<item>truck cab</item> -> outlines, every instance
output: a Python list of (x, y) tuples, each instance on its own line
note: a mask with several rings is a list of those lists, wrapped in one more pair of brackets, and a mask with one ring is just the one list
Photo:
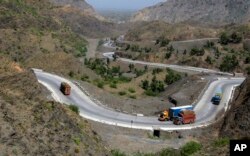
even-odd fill
[(65, 82), (62, 82), (60, 86), (60, 88), (61, 92), (65, 95), (70, 95), (71, 91), (71, 88), (69, 84)]
[(157, 119), (160, 121), (168, 121), (169, 119), (169, 110), (166, 110), (161, 113), (159, 118)]

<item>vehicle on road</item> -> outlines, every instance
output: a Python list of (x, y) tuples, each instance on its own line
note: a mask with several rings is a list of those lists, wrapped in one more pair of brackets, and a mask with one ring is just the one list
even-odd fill
[(160, 121), (166, 121), (173, 120), (174, 117), (178, 116), (179, 113), (183, 110), (193, 110), (193, 106), (191, 105), (186, 105), (188, 106), (173, 107), (171, 107), (168, 111), (167, 109), (161, 113), (159, 118), (157, 119)]
[(188, 124), (194, 123), (196, 119), (196, 116), (194, 111), (192, 110), (183, 110), (177, 115), (179, 116), (174, 117), (173, 122), (175, 125)]
[(216, 91), (214, 96), (212, 97), (211, 102), (216, 105), (219, 105), (222, 98), (222, 92), (221, 87), (217, 87)]
[(171, 107), (169, 110), (169, 116), (170, 120), (173, 120), (174, 117), (178, 116), (179, 113), (183, 110), (193, 110), (193, 106), (191, 105), (187, 105), (185, 106), (175, 107)]
[(160, 121), (169, 121), (170, 120), (169, 115), (169, 110), (166, 110), (161, 113), (159, 118), (157, 119)]
[(216, 94), (216, 95), (212, 97), (211, 102), (216, 105), (219, 105), (221, 100), (221, 94)]
[(65, 95), (70, 95), (71, 91), (71, 87), (68, 83), (64, 82), (62, 82), (60, 86), (60, 88), (61, 92)]

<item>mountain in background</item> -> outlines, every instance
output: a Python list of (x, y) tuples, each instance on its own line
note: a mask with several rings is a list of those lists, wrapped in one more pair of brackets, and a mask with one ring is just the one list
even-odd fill
[(77, 34), (92, 38), (96, 38), (109, 36), (116, 33), (118, 28), (115, 24), (109, 21), (104, 17), (98, 14), (86, 1), (82, 0), (50, 0), (50, 2), (54, 4), (53, 10), (54, 10), (56, 16), (60, 18)]
[(105, 18), (98, 14), (91, 5), (90, 5), (84, 0), (49, 0), (53, 3), (58, 6), (60, 6), (64, 7), (64, 9), (70, 8), (74, 8), (74, 9), (79, 11), (83, 13), (87, 16), (88, 14), (88, 16), (92, 16), (100, 20), (105, 20)]
[(220, 26), (237, 23), (238, 24), (246, 23), (250, 21), (250, 1), (248, 0), (202, 0), (204, 1), (198, 0), (168, 0), (168, 1), (160, 3), (154, 6), (146, 8), (140, 11), (134, 15), (131, 19), (132, 22), (139, 21), (147, 21), (162, 20), (168, 23), (185, 23), (203, 25), (216, 26)]

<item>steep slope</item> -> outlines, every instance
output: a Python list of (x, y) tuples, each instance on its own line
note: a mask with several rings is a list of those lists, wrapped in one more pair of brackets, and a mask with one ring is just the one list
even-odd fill
[(92, 6), (88, 4), (85, 0), (49, 0), (53, 3), (58, 6), (67, 7), (65, 8), (70, 7), (77, 9), (81, 11), (87, 16), (92, 16), (100, 20), (105, 20), (105, 18), (101, 16), (96, 12)]
[(244, 23), (250, 21), (250, 1), (248, 0), (202, 0), (204, 1), (196, 0), (170, 0), (151, 7), (146, 8), (140, 11), (131, 18), (131, 21), (145, 21), (162, 20), (168, 23), (180, 23), (182, 22), (194, 24), (208, 25), (219, 26), (234, 23)]
[[(105, 155), (108, 153), (105, 149), (100, 138), (91, 128), (90, 124), (77, 115), (66, 107), (58, 103), (51, 101), (45, 100), (49, 93), (40, 85), (38, 83), (34, 75), (31, 71), (25, 71), (17, 73), (6, 70), (11, 73), (11, 75), (5, 76), (5, 72), (0, 74), (0, 124), (1, 124), (0, 131), (0, 147), (1, 155), (63, 155), (67, 154), (72, 155)], [(4, 67), (0, 66), (0, 70)]]
[(0, 155), (97, 155), (106, 155), (108, 153), (98, 135), (93, 131), (88, 123), (75, 113), (71, 111), (68, 107), (52, 101), (47, 90), (38, 83), (36, 78), (29, 68), (34, 67), (55, 71), (65, 75), (70, 72), (75, 73), (74, 76), (83, 74), (84, 69), (78, 57), (84, 56), (86, 52), (86, 46), (87, 42), (81, 37), (73, 32), (65, 25), (63, 21), (54, 16), (53, 5), (46, 0), (41, 1), (33, 0), (0, 0), (0, 7), (0, 82)]
[(116, 26), (116, 24), (108, 22), (105, 18), (98, 14), (86, 1), (82, 0), (49, 0), (52, 2), (56, 5), (53, 10), (55, 11), (55, 15), (65, 21), (67, 25), (71, 27), (72, 30), (78, 34), (93, 38), (98, 38), (102, 37), (111, 36), (114, 34), (119, 33), (116, 31), (119, 27)]
[(88, 43), (83, 37), (71, 31), (64, 21), (56, 16), (54, 10), (54, 6), (48, 1), (37, 1), (33, 0), (17, 1), (9, 1), (0, 1), (1, 6), (0, 13), (0, 56), (9, 58), (14, 61), (26, 67), (39, 68), (59, 73), (64, 75), (70, 72), (73, 72), (75, 76), (81, 75), (85, 73), (92, 73), (83, 67), (79, 59), (81, 57), (85, 56), (87, 49), (86, 47)]
[(225, 136), (236, 139), (245, 138), (250, 136), (250, 130), (249, 132), (250, 126), (250, 113), (249, 115), (250, 109), (250, 77), (248, 77), (245, 81), (236, 91), (234, 95), (235, 97), (231, 104), (232, 105), (229, 112), (226, 114), (224, 122), (221, 129), (220, 134), (221, 136)]
[(141, 41), (148, 40), (150, 41), (158, 39), (159, 37), (163, 37), (168, 38), (168, 39), (177, 41), (204, 38), (211, 38), (216, 37), (219, 31), (218, 29), (204, 28), (196, 26), (193, 26), (185, 24), (169, 24), (163, 21), (154, 21), (150, 22), (140, 22), (131, 26), (131, 27), (127, 32), (125, 36), (125, 39), (129, 41)]

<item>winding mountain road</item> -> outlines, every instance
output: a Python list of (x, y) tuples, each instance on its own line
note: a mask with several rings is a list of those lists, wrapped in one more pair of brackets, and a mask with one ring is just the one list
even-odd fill
[[(189, 129), (206, 126), (214, 122), (219, 112), (223, 111), (227, 108), (233, 92), (234, 88), (239, 85), (244, 81), (244, 78), (223, 78), (223, 77), (215, 79), (211, 82), (207, 89), (196, 104), (194, 109), (198, 118), (194, 124), (186, 125), (173, 125), (172, 122), (159, 122), (156, 116), (149, 117), (141, 116), (136, 116), (122, 113), (102, 106), (97, 104), (86, 94), (83, 91), (79, 86), (72, 82), (64, 78), (54, 74), (48, 73), (38, 69), (33, 69), (36, 76), (39, 82), (47, 88), (51, 93), (53, 98), (57, 101), (61, 103), (69, 104), (73, 104), (79, 107), (80, 113), (81, 116), (87, 119), (107, 124), (125, 127), (139, 129), (151, 130), (155, 129), (159, 129), (168, 131), (175, 130), (180, 130)], [(62, 81), (69, 83), (72, 88), (71, 96), (65, 96), (59, 91), (60, 84)], [(222, 90), (223, 96), (220, 105), (214, 105), (211, 103), (211, 99), (214, 95), (218, 87)]]

